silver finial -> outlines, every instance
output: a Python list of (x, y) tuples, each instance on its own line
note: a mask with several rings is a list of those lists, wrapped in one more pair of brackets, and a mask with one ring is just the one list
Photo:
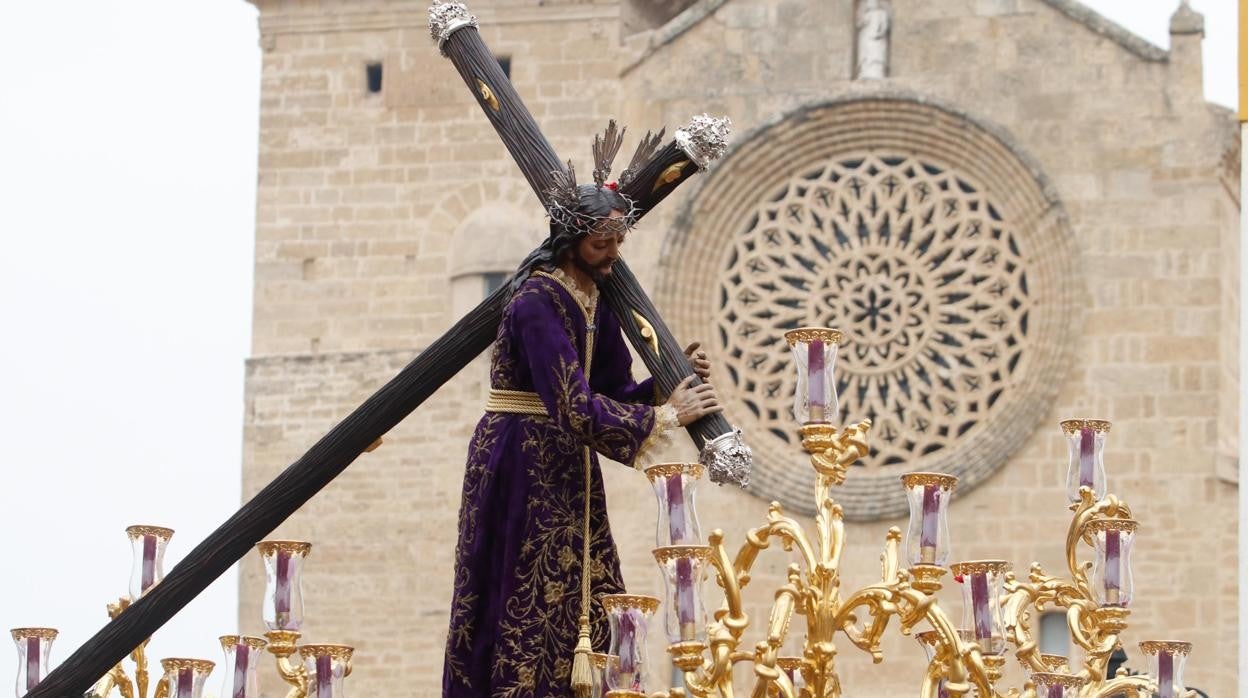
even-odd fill
[(723, 155), (727, 147), (727, 138), (730, 133), (731, 122), (728, 117), (714, 117), (704, 114), (692, 118), (689, 124), (677, 130), (674, 136), (678, 147), (701, 169), (705, 169), (713, 162)]
[(718, 484), (731, 483), (743, 488), (747, 487), (752, 466), (752, 450), (742, 440), (740, 430), (735, 428), (731, 432), (725, 433), (705, 443), (699, 458), (700, 462), (708, 469), (710, 480)]
[(431, 37), (438, 42), (439, 51), (443, 49), (444, 42), (457, 30), (467, 26), (478, 27), (477, 18), (469, 13), (465, 3), (442, 0), (434, 0), (428, 11), (429, 19), (429, 26)]

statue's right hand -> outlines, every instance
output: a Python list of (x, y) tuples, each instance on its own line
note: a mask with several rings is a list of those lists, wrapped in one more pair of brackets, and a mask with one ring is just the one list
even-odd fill
[(694, 387), (690, 385), (696, 376), (689, 376), (676, 386), (666, 403), (676, 410), (677, 417), (680, 425), (685, 426), (707, 415), (723, 411), (713, 386), (708, 383), (702, 383)]

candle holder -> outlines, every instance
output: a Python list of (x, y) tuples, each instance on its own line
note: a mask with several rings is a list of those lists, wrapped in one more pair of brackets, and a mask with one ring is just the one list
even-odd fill
[(608, 662), (610, 658), (608, 654), (595, 652), (590, 654), (590, 658), (592, 666), (591, 685), (591, 698), (605, 698), (605, 694), (607, 690), (606, 673)]
[(225, 656), (223, 671), (224, 676), (219, 698), (259, 698), (260, 694), (259, 687), (258, 670), (263, 651), (267, 644), (264, 639), (250, 636), (229, 635), (218, 638)]
[(905, 549), (913, 586), (926, 594), (933, 594), (941, 588), (940, 578), (944, 576), (950, 550), (949, 531), (947, 516), (948, 506), (957, 482), (957, 477), (943, 474), (918, 472), (902, 475), (901, 480), (906, 489), (910, 510), (910, 516), (906, 534)]
[(1107, 484), (1104, 457), (1105, 440), (1111, 425), (1109, 421), (1101, 419), (1075, 418), (1059, 422), (1067, 439), (1069, 459), (1066, 478), (1067, 496), (1072, 503), (1080, 501), (1079, 489), (1086, 486), (1091, 489), (1095, 498), (1099, 500), (1104, 497), (1107, 491)]
[(310, 552), (311, 544), (303, 541), (272, 540), (259, 542), (256, 546), (261, 555), (266, 570), (266, 584), (262, 608), (262, 619), (266, 629), (267, 651), (275, 657), (279, 677), (290, 686), (292, 698), (306, 696), (308, 691), (308, 675), (303, 663), (290, 660), (297, 653), (304, 613), (301, 575), (304, 561)]
[(818, 327), (805, 327), (786, 331), (783, 336), (790, 346), (797, 371), (797, 385), (795, 393), (794, 414), (797, 421), (804, 424), (836, 422), (839, 408), (833, 378), (837, 349), (843, 338), (840, 330)]
[(51, 628), (28, 627), (11, 629), (11, 635), (16, 645), (18, 654), (18, 670), (16, 680), (16, 697), (20, 698), (40, 683), (48, 672), (51, 645), (58, 635), (58, 630)]
[(1035, 695), (1039, 698), (1078, 698), (1084, 686), (1087, 682), (1083, 677), (1067, 673), (1047, 672), (1034, 672), (1029, 676), (1035, 687)]
[(1051, 673), (1060, 673), (1067, 674), (1071, 673), (1070, 668), (1070, 662), (1067, 656), (1049, 654), (1040, 654), (1039, 659), (1045, 671)]
[(1192, 647), (1191, 642), (1159, 641), (1145, 641), (1138, 644), (1140, 648), (1148, 657), (1149, 665), (1149, 675), (1155, 685), (1152, 695), (1156, 698), (1186, 698), (1188, 693), (1183, 680), (1183, 671)]
[(207, 660), (178, 658), (161, 659), (161, 664), (164, 674), (157, 684), (154, 698), (202, 698), (204, 686), (215, 665), (213, 662)]
[(609, 618), (611, 638), (606, 676), (609, 697), (620, 698), (637, 694), (645, 695), (644, 673), (647, 662), (646, 643), (648, 620), (659, 608), (659, 599), (648, 596), (624, 594), (612, 594), (600, 597), (600, 601)]
[(655, 549), (653, 554), (663, 573), (666, 590), (665, 625), (669, 643), (698, 641), (703, 642), (705, 638), (706, 613), (702, 589), (703, 574), (711, 552), (709, 546), (668, 546)]
[[(165, 527), (146, 525), (135, 525), (127, 528), (126, 533), (131, 543), (132, 561), (128, 591), (130, 595), (121, 597), (114, 603), (107, 604), (107, 612), (110, 619), (115, 619), (135, 601), (163, 579), (163, 558), (174, 531)], [(134, 665), (134, 674), (132, 679), (120, 662), (88, 691), (88, 695), (98, 698), (104, 698), (116, 687), (124, 697), (147, 698), (149, 685), (149, 665), (146, 653), (150, 638), (144, 640), (130, 652), (129, 657)]]
[(654, 490), (658, 501), (658, 519), (656, 531), (656, 545), (660, 547), (687, 545), (698, 545), (702, 543), (700, 527), (696, 512), (696, 490), (704, 472), (704, 467), (698, 463), (663, 463), (648, 467), (644, 471)]
[(171, 528), (145, 525), (135, 525), (127, 528), (126, 532), (130, 539), (132, 548), (132, 567), (129, 586), (129, 596), (131, 601), (137, 600), (153, 586), (163, 580), (163, 560), (166, 548), (174, 532)]
[(985, 656), (1004, 654), (1006, 647), (1005, 632), (1001, 604), (1004, 576), (1012, 567), (1010, 563), (1000, 560), (983, 560), (956, 563), (951, 566), (951, 570), (961, 583), (964, 606), (963, 628), (978, 645)]
[(1134, 544), (1134, 535), (1138, 528), (1138, 522), (1131, 519), (1094, 519), (1086, 523), (1082, 529), (1083, 536), (1092, 540), (1096, 550), (1093, 572), (1092, 589), (1101, 608), (1127, 608), (1133, 599), (1133, 578), (1131, 564), (1131, 556)]
[(351, 661), (354, 651), (353, 647), (337, 644), (310, 644), (299, 647), (299, 653), (302, 658), (308, 686), (305, 695), (309, 698), (345, 698), (344, 679), (351, 674)]
[(299, 541), (269, 540), (258, 543), (256, 547), (260, 551), (266, 570), (266, 584), (262, 616), (266, 630), (273, 631), (299, 632), (304, 619), (304, 608), (302, 586), (302, 567), (311, 548), (311, 543)]

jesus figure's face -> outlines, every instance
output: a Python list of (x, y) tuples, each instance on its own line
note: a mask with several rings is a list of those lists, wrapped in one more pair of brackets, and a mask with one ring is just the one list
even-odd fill
[(620, 211), (612, 210), (608, 221), (604, 221), (597, 231), (585, 236), (577, 245), (576, 254), (579, 259), (579, 266), (594, 276), (607, 276), (611, 273), (613, 264), (620, 259), (620, 248), (624, 241), (627, 231), (624, 226), (615, 223), (624, 217)]

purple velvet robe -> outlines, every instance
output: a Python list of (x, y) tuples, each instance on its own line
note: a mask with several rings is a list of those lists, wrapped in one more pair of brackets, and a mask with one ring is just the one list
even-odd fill
[(603, 594), (624, 592), (617, 553), (608, 524), (598, 453), (625, 464), (632, 463), (655, 425), (652, 381), (634, 382), (631, 373), (631, 358), (616, 316), (600, 301), (589, 317), (567, 288), (552, 277), (536, 274), (522, 284), (505, 311), (493, 352), (490, 384), (497, 389), (537, 392), (549, 417), (489, 412), (481, 419), (470, 443), (463, 487), (452, 606), (443, 677), (443, 696), (502, 696), (520, 698), (570, 695), (570, 675), (581, 607), (586, 448), (590, 459), (592, 636), (594, 651), (606, 652), (609, 642), (608, 623), (597, 599)]

